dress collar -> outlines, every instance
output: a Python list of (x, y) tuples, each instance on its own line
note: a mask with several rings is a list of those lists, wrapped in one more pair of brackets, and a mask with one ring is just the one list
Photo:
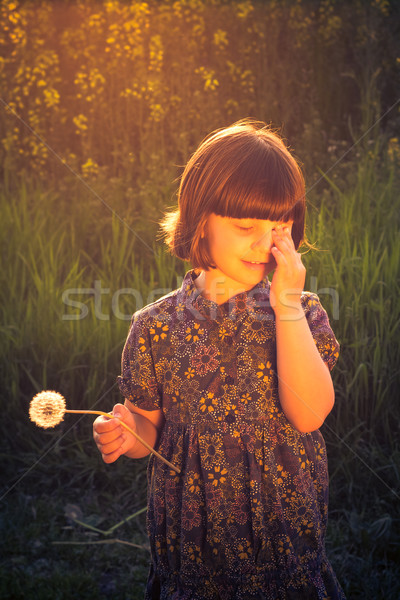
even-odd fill
[(205, 319), (215, 319), (228, 317), (234, 320), (239, 320), (250, 314), (255, 314), (261, 312), (266, 313), (270, 313), (272, 318), (274, 314), (269, 302), (270, 284), (267, 276), (249, 291), (239, 293), (234, 296), (222, 304), (217, 303), (204, 297), (196, 286), (195, 281), (197, 276), (194, 270), (190, 270), (186, 274), (183, 280), (182, 285), (178, 293), (180, 302), (184, 303), (186, 307), (196, 318)]

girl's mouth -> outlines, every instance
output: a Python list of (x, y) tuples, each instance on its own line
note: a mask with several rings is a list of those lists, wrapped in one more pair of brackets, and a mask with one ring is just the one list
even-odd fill
[(256, 270), (256, 271), (264, 269), (266, 264), (265, 262), (253, 261), (249, 261), (242, 259), (242, 261), (245, 265), (247, 267), (252, 270)]

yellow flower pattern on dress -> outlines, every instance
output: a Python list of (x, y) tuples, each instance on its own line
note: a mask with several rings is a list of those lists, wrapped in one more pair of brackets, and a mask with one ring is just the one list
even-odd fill
[[(303, 435), (291, 426), (280, 407), (276, 369), (275, 325), (273, 310), (268, 306), (269, 282), (265, 279), (249, 292), (239, 294), (220, 306), (202, 297), (194, 283), (194, 271), (186, 273), (181, 288), (139, 311), (134, 316), (122, 356), (122, 372), (119, 383), (122, 395), (143, 410), (162, 409), (166, 420), (156, 449), (182, 470), (179, 476), (160, 461), (149, 460), (148, 529), (152, 554), (152, 562), (145, 599), (175, 600), (248, 600), (257, 598), (291, 600), (295, 598), (343, 600), (344, 596), (327, 559), (324, 546), (327, 514), (328, 482), (325, 443), (319, 430)], [(337, 359), (339, 346), (329, 325), (327, 316), (315, 294), (303, 293), (302, 305), (317, 347), (327, 365), (332, 368)]]
[(152, 327), (150, 329), (150, 333), (152, 336), (155, 342), (157, 342), (166, 338), (167, 337), (168, 325), (165, 324), (161, 321), (156, 321)]

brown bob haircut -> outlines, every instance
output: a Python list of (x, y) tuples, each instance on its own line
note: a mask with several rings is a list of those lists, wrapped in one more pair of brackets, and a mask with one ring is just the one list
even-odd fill
[(170, 251), (179, 258), (190, 261), (193, 267), (207, 270), (213, 267), (207, 248), (207, 239), (202, 235), (209, 215), (213, 213), (220, 216), (235, 218), (250, 218), (275, 221), (293, 221), (292, 236), (296, 250), (303, 240), (305, 224), (305, 183), (300, 167), (279, 136), (263, 123), (243, 119), (229, 127), (215, 131), (206, 138), (189, 160), (182, 175), (178, 195), (178, 209), (165, 215), (161, 225)]

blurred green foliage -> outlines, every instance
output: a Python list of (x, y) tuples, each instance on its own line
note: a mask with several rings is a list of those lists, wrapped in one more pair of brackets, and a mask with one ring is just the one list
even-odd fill
[(142, 196), (132, 193), (152, 182), (151, 204), (157, 203), (157, 190), (162, 189), (206, 133), (249, 115), (281, 128), (310, 171), (330, 165), (328, 150), (338, 141), (365, 131), (400, 95), (398, 27), (400, 8), (396, 0), (285, 0), (171, 0), (33, 1), (3, 0), (0, 7), (0, 84), (2, 99), (10, 109), (2, 111), (0, 130), (0, 162), (8, 173), (29, 174), (56, 181), (67, 172), (59, 159), (86, 179), (123, 180), (126, 202), (141, 204)]

